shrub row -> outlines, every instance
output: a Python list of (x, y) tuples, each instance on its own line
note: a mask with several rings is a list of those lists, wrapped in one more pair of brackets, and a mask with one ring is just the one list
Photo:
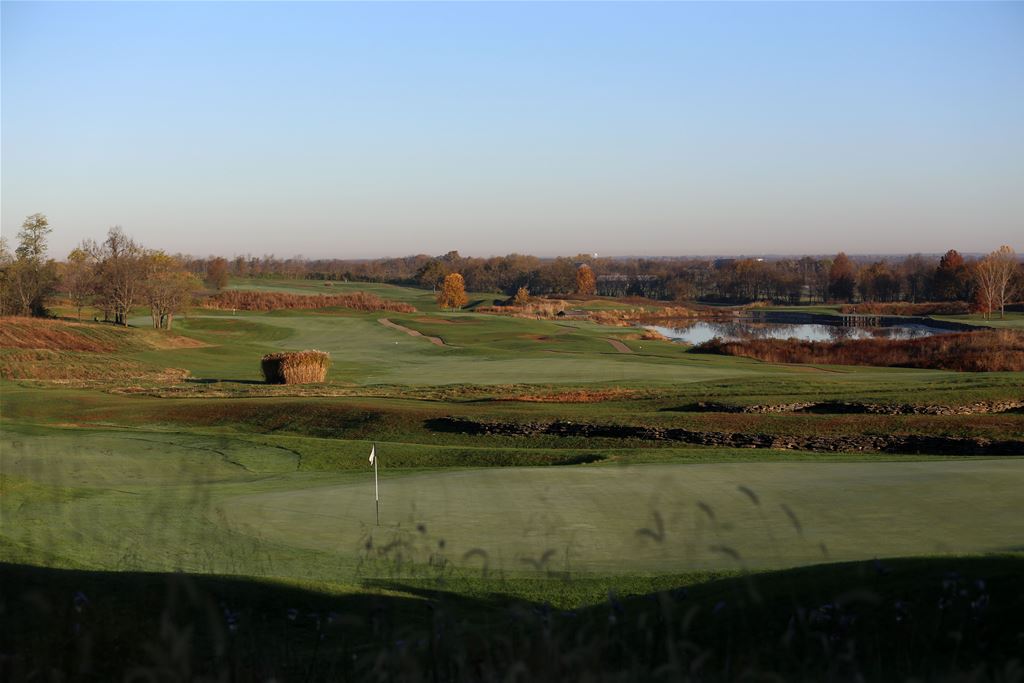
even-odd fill
[(415, 307), (405, 302), (383, 299), (373, 294), (364, 292), (356, 292), (348, 294), (308, 295), (274, 292), (261, 292), (237, 290), (230, 290), (221, 292), (205, 300), (204, 306), (208, 308), (221, 309), (234, 309), (248, 311), (267, 311), (289, 309), (316, 309), (332, 307), (340, 307), (363, 311), (383, 311), (413, 313), (417, 311)]

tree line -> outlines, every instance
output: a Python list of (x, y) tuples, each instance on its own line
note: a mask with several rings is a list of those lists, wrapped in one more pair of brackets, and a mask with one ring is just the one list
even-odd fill
[(779, 304), (877, 302), (968, 302), (982, 312), (997, 310), (1024, 293), (1024, 267), (1010, 247), (1003, 247), (982, 258), (966, 258), (954, 249), (935, 259), (918, 254), (899, 258), (855, 259), (842, 252), (830, 257), (709, 259), (705, 258), (600, 258), (583, 254), (571, 257), (545, 258), (520, 254), (483, 258), (462, 256), (455, 250), (440, 256), (420, 255), (369, 260), (317, 259), (236, 256), (232, 261), (219, 257), (186, 260), (186, 266), (204, 278), (212, 265), (234, 277), (256, 277), (379, 282), (415, 286), (443, 292), (445, 277), (455, 272), (461, 276), (466, 290), (480, 292), (500, 292), (510, 297), (588, 295), (646, 298), (665, 301), (696, 301), (733, 304), (766, 301)]
[(828, 257), (772, 258), (600, 258), (587, 254), (549, 259), (520, 254), (483, 258), (462, 256), (455, 250), (439, 256), (420, 255), (366, 260), (278, 258), (273, 255), (200, 258), (145, 248), (115, 226), (102, 242), (86, 240), (61, 263), (47, 256), (48, 220), (40, 213), (25, 219), (13, 254), (0, 238), (0, 314), (44, 315), (47, 298), (59, 291), (79, 312), (89, 304), (102, 311), (103, 319), (124, 325), (133, 309), (146, 304), (152, 312), (154, 328), (170, 328), (174, 315), (188, 305), (203, 281), (210, 289), (222, 289), (231, 277), (278, 278), (380, 282), (421, 287), (437, 291), (439, 303), (449, 307), (461, 306), (452, 275), (457, 273), (463, 291), (502, 292), (513, 301), (526, 301), (531, 296), (593, 295), (734, 304), (762, 301), (783, 304), (838, 302), (967, 302), (983, 313), (1003, 310), (1008, 303), (1024, 295), (1024, 267), (1008, 245), (980, 258), (968, 258), (951, 249), (938, 259), (917, 254), (900, 258), (856, 259), (841, 253)]

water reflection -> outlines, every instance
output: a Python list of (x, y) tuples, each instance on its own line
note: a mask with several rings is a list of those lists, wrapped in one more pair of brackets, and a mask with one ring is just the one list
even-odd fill
[(846, 326), (811, 323), (802, 324), (761, 322), (749, 320), (709, 321), (677, 320), (679, 321), (666, 321), (658, 325), (644, 325), (648, 329), (655, 330), (670, 339), (690, 344), (700, 344), (716, 337), (728, 341), (755, 339), (786, 339), (793, 338), (805, 341), (834, 341), (850, 339), (882, 338), (899, 340), (923, 337), (942, 332), (924, 325), (910, 323), (881, 327)]

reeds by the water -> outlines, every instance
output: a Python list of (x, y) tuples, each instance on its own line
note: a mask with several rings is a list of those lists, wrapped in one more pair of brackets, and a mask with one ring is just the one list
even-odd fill
[(909, 340), (873, 339), (846, 340), (833, 342), (816, 342), (793, 339), (763, 339), (736, 341), (711, 340), (692, 348), (694, 352), (747, 357), (774, 363), (802, 363), (924, 368), (974, 372), (987, 371), (1024, 371), (1024, 333), (1008, 330), (985, 331), (944, 334)]
[(891, 315), (902, 316), (919, 316), (967, 314), (971, 312), (971, 305), (967, 302), (951, 301), (953, 302), (934, 302), (920, 303), (898, 302), (867, 302), (855, 304), (845, 304), (840, 307), (840, 311), (845, 314)]
[(262, 369), (266, 383), (271, 384), (297, 384), (320, 383), (324, 381), (330, 362), (329, 353), (316, 350), (306, 350), (299, 352), (282, 352), (267, 354), (262, 359)]

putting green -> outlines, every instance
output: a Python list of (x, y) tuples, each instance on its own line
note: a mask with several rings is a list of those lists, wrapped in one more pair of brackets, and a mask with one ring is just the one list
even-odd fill
[(768, 463), (479, 470), (405, 476), (382, 481), (382, 526), (374, 528), (373, 483), (368, 472), (365, 482), (239, 496), (220, 500), (215, 515), (237, 531), (297, 547), (346, 553), (362, 553), (368, 539), (391, 554), (425, 561), (430, 553), (439, 552), (458, 563), (521, 570), (540, 565), (549, 569), (612, 572), (664, 571), (700, 568), (781, 567), (821, 561), (927, 554), (994, 552), (1020, 548), (1024, 534), (1019, 494), (1024, 488), (1024, 459), (919, 462), (849, 463)]

